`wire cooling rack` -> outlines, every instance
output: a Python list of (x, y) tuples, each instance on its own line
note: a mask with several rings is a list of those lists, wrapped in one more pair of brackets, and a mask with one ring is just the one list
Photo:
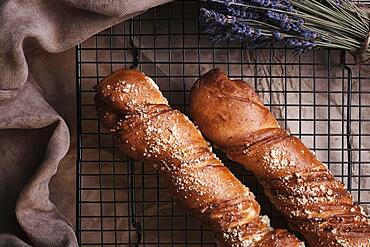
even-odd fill
[[(268, 107), (272, 110), (282, 126), (303, 140), (347, 187), (356, 201), (369, 211), (370, 205), (369, 193), (370, 189), (370, 87), (369, 76), (359, 69), (348, 54), (337, 50), (321, 50), (298, 56), (292, 51), (283, 47), (269, 47), (246, 51), (241, 43), (229, 43), (211, 44), (200, 31), (197, 19), (200, 2), (194, 1), (177, 1), (157, 8), (102, 32), (76, 47), (77, 67), (78, 130), (77, 193), (77, 234), (80, 246), (215, 246), (213, 233), (186, 214), (185, 210), (169, 197), (156, 171), (152, 168), (130, 159), (119, 151), (111, 134), (102, 128), (97, 119), (93, 101), (94, 91), (93, 86), (110, 73), (121, 67), (137, 67), (155, 80), (173, 107), (188, 114), (189, 90), (199, 76), (214, 67), (221, 67), (232, 77), (243, 79), (254, 86)], [(286, 222), (274, 209), (265, 197), (254, 176), (227, 160), (223, 155), (217, 153), (225, 163), (255, 194), (262, 207), (262, 213), (270, 215), (274, 227), (286, 227)]]

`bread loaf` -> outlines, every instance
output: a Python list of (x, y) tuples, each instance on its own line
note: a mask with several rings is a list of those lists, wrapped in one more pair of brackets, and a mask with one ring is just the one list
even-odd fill
[(238, 80), (230, 80), (222, 70), (214, 69), (203, 76), (196, 82), (192, 89), (190, 110), (195, 121), (205, 136), (218, 147), (224, 151), (230, 159), (236, 161), (255, 174), (264, 188), (265, 193), (276, 207), (288, 220), (293, 230), (299, 231), (305, 238), (308, 245), (314, 247), (370, 247), (370, 227), (369, 222), (362, 208), (354, 203), (350, 194), (345, 189), (344, 185), (335, 179), (331, 173), (299, 139), (288, 134), (285, 130), (281, 129), (273, 115), (263, 104), (256, 93), (246, 82)]

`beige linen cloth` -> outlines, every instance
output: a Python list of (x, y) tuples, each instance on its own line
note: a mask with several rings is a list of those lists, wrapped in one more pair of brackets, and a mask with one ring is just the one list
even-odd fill
[[(159, 4), (162, 4), (170, 0), (147, 0), (143, 1), (129, 0), (89, 1), (75, 0), (0, 0), (0, 246), (78, 246), (71, 222), (74, 218), (75, 204), (74, 196), (75, 184), (74, 170), (75, 156), (68, 155), (61, 161), (68, 151), (70, 143), (70, 134), (68, 126), (74, 131), (75, 127), (75, 80), (74, 53), (73, 49), (61, 54), (51, 54), (65, 51), (96, 33)], [(59, 165), (60, 170), (50, 186), (51, 177), (56, 174)], [(50, 197), (59, 206), (61, 211), (50, 201)]]

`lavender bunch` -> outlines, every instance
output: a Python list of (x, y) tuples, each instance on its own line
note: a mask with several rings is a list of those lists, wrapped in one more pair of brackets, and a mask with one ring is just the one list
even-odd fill
[(230, 40), (245, 40), (250, 47), (260, 46), (262, 44), (283, 40), (285, 44), (296, 49), (299, 53), (303, 53), (317, 47), (327, 47), (345, 49), (357, 54), (370, 54), (369, 43), (370, 19), (367, 13), (349, 0), (207, 0), (208, 6), (200, 9), (200, 21), (204, 31), (209, 34), (211, 41)]

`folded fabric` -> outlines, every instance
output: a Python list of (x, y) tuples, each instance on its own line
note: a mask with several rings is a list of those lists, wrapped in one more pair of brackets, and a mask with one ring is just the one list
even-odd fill
[[(51, 178), (57, 171), (59, 163), (68, 151), (70, 139), (69, 130), (64, 120), (53, 108), (45, 95), (56, 88), (55, 81), (42, 82), (42, 88), (39, 82), (35, 80), (29, 72), (29, 64), (32, 63), (34, 51), (40, 49), (53, 53), (65, 51), (96, 33), (157, 5), (171, 1), (169, 0), (146, 0), (142, 1), (130, 0), (123, 1), (115, 0), (108, 1), (46, 0), (34, 0), (26, 1), (6, 0), (0, 2), (0, 146), (0, 246), (78, 246), (72, 226), (49, 200), (49, 183)], [(44, 80), (48, 78), (50, 68), (36, 68), (42, 71)], [(65, 81), (63, 87), (69, 87), (74, 88), (75, 81)], [(59, 70), (58, 64), (52, 70)], [(70, 207), (76, 207), (73, 202)], [(54, 101), (52, 105), (58, 104)]]

